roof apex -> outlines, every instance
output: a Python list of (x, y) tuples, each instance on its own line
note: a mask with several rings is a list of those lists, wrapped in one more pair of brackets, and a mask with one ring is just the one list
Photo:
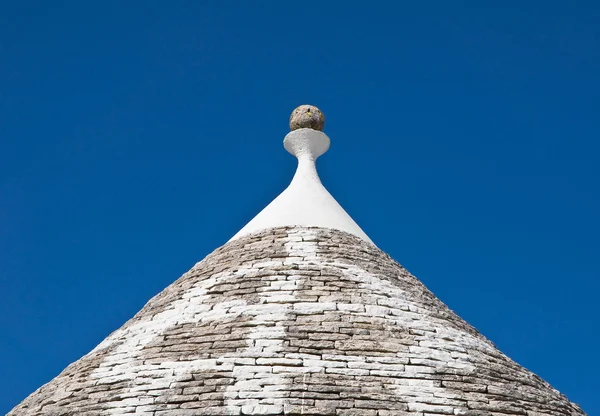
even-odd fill
[[(371, 240), (325, 188), (321, 182), (316, 169), (316, 159), (329, 149), (330, 141), (329, 137), (321, 131), (304, 126), (322, 126), (324, 122), (324, 115), (315, 107), (310, 106), (299, 106), (292, 114), (290, 124), (294, 130), (287, 134), (284, 140), (284, 148), (298, 159), (298, 166), (295, 174), (289, 186), (276, 198), (235, 235), (230, 241), (254, 232), (274, 227), (289, 226), (321, 227), (341, 230), (357, 236), (370, 243), (374, 244)], [(304, 109), (310, 107), (311, 113), (298, 111)], [(318, 118), (315, 122), (315, 113)]]

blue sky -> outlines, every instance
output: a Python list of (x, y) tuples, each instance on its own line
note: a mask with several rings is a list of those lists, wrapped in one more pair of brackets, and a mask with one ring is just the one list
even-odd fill
[(0, 6), (0, 273), (0, 413), (4, 413), (89, 350), (138, 311), (151, 298), (215, 248), (223, 244), (289, 183), (296, 161), (281, 148), (290, 111), (301, 103), (318, 105), (327, 117), (325, 130), (333, 142), (330, 150), (319, 162), (319, 172), (328, 189), (374, 241), (418, 277), (447, 304), (516, 361), (538, 374), (592, 415), (599, 414), (598, 383), (600, 232), (600, 143), (600, 7), (597, 2), (432, 2), (407, 5), (400, 2), (253, 2), (2, 2)]

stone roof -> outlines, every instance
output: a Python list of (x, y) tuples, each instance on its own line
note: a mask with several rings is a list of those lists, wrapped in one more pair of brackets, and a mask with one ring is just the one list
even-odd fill
[(547, 416), (585, 415), (583, 411), (544, 381), (505, 356), (494, 345), (437, 299), (422, 283), (378, 248), (347, 232), (321, 228), (279, 227), (235, 239), (213, 252), (153, 299), (134, 317), (93, 350), (23, 401), (8, 415), (145, 415), (162, 416), (205, 415), (333, 415), (390, 416), (394, 415)]
[(543, 380), (506, 357), (489, 341), (437, 299), (423, 284), (377, 247), (321, 184), (314, 161), (329, 148), (329, 138), (319, 130), (324, 126), (324, 115), (313, 106), (301, 106), (291, 115), (291, 131), (284, 140), (284, 147), (298, 159), (298, 168), (290, 186), (229, 241), (148, 302), (140, 312), (91, 351), (10, 411), (9, 416), (102, 415), (140, 415), (153, 416), (232, 415), (438, 416), (445, 415), (484, 416), (577, 416), (586, 414)]

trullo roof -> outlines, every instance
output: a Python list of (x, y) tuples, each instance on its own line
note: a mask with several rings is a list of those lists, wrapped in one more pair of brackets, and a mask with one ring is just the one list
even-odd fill
[(138, 314), (47, 384), (38, 389), (8, 414), (12, 416), (35, 415), (145, 415), (149, 416), (234, 415), (438, 416), (447, 415), (482, 416), (572, 416), (586, 414), (551, 386), (498, 351), (494, 345), (437, 299), (421, 282), (373, 244), (320, 183), (313, 164), (317, 156), (327, 150), (329, 138), (313, 127), (321, 125), (317, 108), (300, 108), (292, 125), (299, 128), (286, 137), (286, 148), (299, 157), (299, 168), (290, 187), (229, 242), (220, 247), (150, 301)]

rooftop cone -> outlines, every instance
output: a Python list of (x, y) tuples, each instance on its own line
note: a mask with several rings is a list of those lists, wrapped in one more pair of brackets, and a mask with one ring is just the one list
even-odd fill
[(330, 140), (323, 132), (324, 116), (315, 106), (301, 106), (291, 115), (291, 131), (284, 139), (284, 148), (298, 159), (298, 168), (288, 188), (234, 236), (148, 302), (143, 309), (91, 351), (33, 393), (11, 411), (9, 416), (52, 415), (120, 415), (173, 416), (212, 415), (459, 416), (578, 416), (586, 413), (543, 380), (507, 357), (476, 330), (443, 304), (415, 277), (376, 246), (328, 192), (319, 179), (314, 162), (329, 148)]

